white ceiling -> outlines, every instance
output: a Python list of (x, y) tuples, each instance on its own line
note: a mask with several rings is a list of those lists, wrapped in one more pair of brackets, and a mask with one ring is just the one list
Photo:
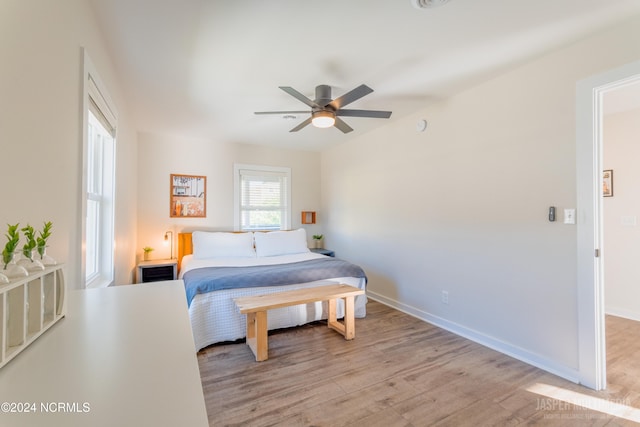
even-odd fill
[[(640, 0), (452, 0), (446, 5), (428, 10), (417, 10), (406, 0), (91, 0), (94, 7), (127, 95), (128, 108), (134, 114), (138, 130), (187, 137), (318, 150), (344, 141), (427, 106), (431, 102), (465, 89), (534, 57), (577, 40), (594, 31), (640, 13)], [(315, 85), (330, 84), (335, 98), (363, 83), (374, 89), (373, 93), (348, 106), (352, 108), (392, 110), (391, 119), (344, 118), (355, 131), (346, 135), (334, 128), (320, 129), (309, 126), (294, 134), (288, 131), (308, 116), (302, 115), (293, 120), (276, 116), (255, 116), (254, 111), (277, 110), (306, 110), (306, 106), (277, 87), (291, 86), (313, 100)]]

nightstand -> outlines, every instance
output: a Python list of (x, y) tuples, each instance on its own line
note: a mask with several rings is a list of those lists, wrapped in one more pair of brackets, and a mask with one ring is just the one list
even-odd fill
[(322, 248), (310, 248), (310, 250), (311, 252), (320, 254), (332, 257), (335, 257), (335, 255), (334, 251)]
[(163, 259), (161, 260), (142, 261), (137, 264), (137, 283), (172, 280), (177, 280), (177, 259)]

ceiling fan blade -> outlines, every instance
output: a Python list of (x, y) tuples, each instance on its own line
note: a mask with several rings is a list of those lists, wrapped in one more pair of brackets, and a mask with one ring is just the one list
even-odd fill
[(334, 126), (346, 134), (354, 130), (348, 125), (348, 124), (338, 117), (336, 117)]
[(392, 112), (388, 111), (368, 110), (360, 110), (342, 109), (335, 112), (337, 116), (361, 117), (374, 118), (390, 118)]
[(274, 114), (283, 114), (281, 115), (290, 114), (307, 114), (311, 113), (307, 110), (305, 111), (269, 111), (255, 112), (253, 113), (257, 115)]
[(307, 105), (313, 108), (322, 108), (316, 103), (310, 99), (291, 87), (287, 87), (281, 86), (279, 88)]
[(374, 90), (363, 84), (338, 98), (335, 99), (328, 104), (327, 105), (331, 107), (335, 110), (338, 110), (347, 105), (367, 95)]
[(310, 124), (312, 120), (312, 117), (310, 117), (304, 121), (289, 131), (292, 132), (296, 132), (300, 130)]

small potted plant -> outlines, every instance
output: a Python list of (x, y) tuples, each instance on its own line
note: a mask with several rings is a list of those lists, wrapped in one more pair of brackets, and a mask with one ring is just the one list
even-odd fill
[(49, 221), (44, 223), (43, 228), (36, 239), (36, 249), (40, 257), (40, 261), (45, 265), (56, 265), (57, 263), (55, 260), (46, 254), (47, 242), (51, 235), (52, 223), (53, 222)]
[(144, 261), (148, 261), (150, 258), (150, 253), (154, 250), (152, 247), (146, 246), (144, 247), (143, 248), (144, 253), (143, 257)]
[(37, 244), (37, 251), (41, 259), (43, 259), (46, 253), (47, 241), (51, 234), (52, 222), (44, 222), (43, 230), (40, 231), (38, 236), (36, 240)]
[(28, 270), (44, 270), (44, 265), (39, 261), (34, 259), (34, 253), (36, 249), (37, 245), (35, 233), (33, 226), (28, 225), (20, 230), (25, 234), (26, 241), (22, 248), (22, 252), (23, 258), (18, 262)]
[(316, 234), (312, 236), (312, 237), (315, 243), (315, 248), (320, 248), (322, 247), (322, 243), (323, 235), (321, 234)]
[(8, 228), (6, 236), (8, 240), (2, 252), (3, 266), (3, 276), (6, 276), (7, 278), (24, 276), (28, 276), (27, 270), (13, 262), (14, 255), (20, 239), (18, 226), (19, 224), (8, 225)]
[(22, 251), (23, 256), (29, 260), (29, 261), (33, 261), (33, 252), (36, 247), (36, 242), (35, 233), (33, 227), (28, 225), (20, 230), (23, 232), (26, 239), (27, 240), (24, 245)]
[(8, 224), (8, 228), (6, 236), (8, 240), (2, 252), (3, 260), (4, 270), (7, 270), (8, 266), (13, 260), (14, 255), (19, 241), (19, 233), (18, 228), (19, 224), (12, 225)]

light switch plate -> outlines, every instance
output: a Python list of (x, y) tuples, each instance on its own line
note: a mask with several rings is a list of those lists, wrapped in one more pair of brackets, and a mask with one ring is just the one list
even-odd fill
[(564, 209), (564, 224), (575, 224), (575, 209)]

